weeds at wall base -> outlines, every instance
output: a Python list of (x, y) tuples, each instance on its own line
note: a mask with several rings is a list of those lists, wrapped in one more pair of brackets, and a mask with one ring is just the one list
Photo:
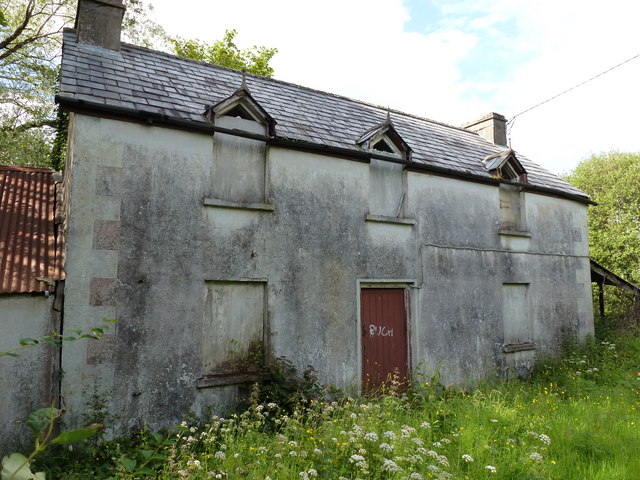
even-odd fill
[[(564, 359), (543, 361), (534, 376), (527, 381), (487, 382), (465, 389), (443, 387), (436, 376), (416, 379), (406, 393), (375, 398), (347, 398), (327, 400), (311, 388), (314, 398), (278, 405), (255, 386), (248, 408), (198, 425), (187, 422), (161, 434), (142, 433), (135, 438), (106, 442), (93, 448), (86, 446), (46, 451), (36, 467), (47, 473), (47, 478), (178, 479), (240, 478), (259, 479), (406, 479), (471, 478), (476, 479), (505, 478), (593, 480), (634, 478), (634, 472), (640, 471), (640, 460), (636, 457), (638, 409), (640, 405), (640, 340), (634, 336), (591, 339), (570, 349)], [(282, 372), (292, 373), (281, 365), (278, 378), (285, 378), (287, 388), (297, 384)], [(275, 389), (282, 396), (285, 390)]]

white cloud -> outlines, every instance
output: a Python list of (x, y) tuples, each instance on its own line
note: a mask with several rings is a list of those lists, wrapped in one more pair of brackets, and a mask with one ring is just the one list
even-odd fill
[[(640, 4), (626, 0), (594, 1), (558, 0), (482, 0), (440, 1), (444, 17), (423, 22), (437, 25), (436, 29), (424, 34), (404, 32), (410, 12), (401, 0), (326, 0), (321, 2), (238, 0), (234, 2), (183, 0), (178, 4), (164, 0), (154, 0), (157, 17), (170, 33), (212, 41), (222, 37), (225, 29), (238, 28), (237, 43), (241, 46), (262, 45), (279, 48), (272, 62), (277, 78), (455, 124), (470, 120), (489, 111), (497, 111), (509, 117), (584, 80), (640, 51), (636, 22), (640, 15)], [(520, 117), (512, 129), (513, 146), (552, 171), (567, 171), (589, 153), (614, 148), (640, 151), (638, 128), (640, 63), (639, 59)], [(480, 69), (485, 58), (487, 71), (471, 74), (461, 62), (471, 60), (473, 65)]]

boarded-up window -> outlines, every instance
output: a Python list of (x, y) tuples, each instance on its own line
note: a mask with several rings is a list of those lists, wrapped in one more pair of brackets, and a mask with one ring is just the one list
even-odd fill
[(501, 229), (507, 231), (522, 232), (526, 231), (526, 227), (524, 201), (524, 193), (520, 191), (520, 187), (504, 184), (500, 184), (499, 192), (500, 198), (500, 207)]
[(503, 310), (504, 342), (505, 345), (521, 344), (532, 342), (532, 327), (528, 303), (528, 284), (503, 284)]
[(370, 214), (392, 217), (397, 217), (402, 215), (402, 206), (404, 202), (404, 192), (403, 165), (381, 160), (371, 159), (370, 168), (370, 188), (369, 192), (370, 200)]
[(205, 287), (205, 297), (203, 331), (203, 375), (241, 373), (255, 370), (254, 356), (257, 349), (262, 349), (265, 314), (265, 282), (206, 282)]
[[(221, 200), (244, 203), (261, 203), (265, 201), (265, 169), (266, 143), (260, 140), (256, 140), (228, 134), (216, 133), (214, 137), (214, 159), (212, 181), (212, 196)], [(266, 135), (266, 127), (261, 123), (240, 117), (223, 116), (216, 119), (216, 126), (256, 134)]]

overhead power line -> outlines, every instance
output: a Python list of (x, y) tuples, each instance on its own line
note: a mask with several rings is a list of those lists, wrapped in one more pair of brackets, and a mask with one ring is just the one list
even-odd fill
[(632, 57), (616, 65), (611, 67), (606, 70), (559, 93), (537, 104), (522, 111), (511, 118), (507, 123), (509, 124), (508, 133), (510, 133), (513, 126), (513, 123), (516, 118), (534, 109), (552, 101), (553, 100), (590, 82), (640, 57), (640, 52)]

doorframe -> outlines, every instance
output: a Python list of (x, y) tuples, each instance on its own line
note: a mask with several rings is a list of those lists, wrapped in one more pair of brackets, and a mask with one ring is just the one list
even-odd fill
[(404, 289), (405, 300), (407, 359), (407, 373), (411, 374), (413, 363), (413, 340), (417, 330), (414, 319), (418, 318), (417, 311), (418, 303), (417, 299), (418, 295), (412, 295), (411, 291), (419, 288), (416, 280), (403, 278), (389, 279), (356, 279), (356, 333), (355, 337), (356, 341), (357, 369), (356, 379), (358, 392), (362, 393), (362, 359), (361, 306), (361, 291), (364, 289), (377, 288)]

